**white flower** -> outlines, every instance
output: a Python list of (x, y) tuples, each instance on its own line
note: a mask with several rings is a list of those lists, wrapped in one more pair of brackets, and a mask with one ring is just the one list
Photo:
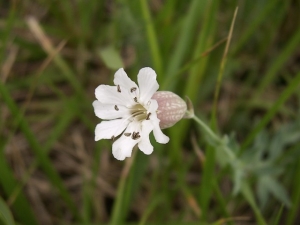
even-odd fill
[(123, 160), (127, 157), (130, 157), (134, 146), (137, 145), (139, 149), (149, 156), (153, 151), (153, 147), (150, 142), (149, 137), (150, 132), (152, 131), (157, 142), (164, 144), (168, 142), (169, 138), (162, 133), (159, 124), (160, 121), (157, 116), (158, 103), (152, 97), (159, 87), (156, 78), (157, 75), (153, 69), (147, 67), (140, 70), (138, 74), (138, 82), (139, 86), (128, 77), (123, 68), (119, 69), (115, 74), (114, 81), (115, 86), (101, 85), (96, 88), (95, 93), (97, 100), (93, 102), (94, 109), (96, 116), (104, 120), (96, 126), (95, 133), (95, 140), (97, 141), (103, 139), (113, 139), (118, 138), (113, 144), (112, 151), (115, 158), (119, 160)]

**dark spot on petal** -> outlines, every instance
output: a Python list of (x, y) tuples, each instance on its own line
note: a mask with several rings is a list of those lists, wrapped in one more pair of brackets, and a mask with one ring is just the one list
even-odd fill
[(149, 119), (151, 115), (151, 113), (148, 113), (147, 118), (146, 116), (146, 120), (150, 120)]
[(133, 140), (138, 140), (136, 139), (140, 138), (139, 132), (133, 132), (132, 137)]
[(119, 109), (116, 104), (114, 108), (116, 111), (119, 111)]
[(117, 91), (121, 93), (121, 90), (120, 85), (117, 85)]
[(137, 97), (134, 97), (134, 101), (137, 102), (138, 102), (137, 99)]
[(129, 90), (132, 92), (133, 92), (137, 90), (137, 89), (138, 88), (134, 87)]
[(132, 133), (124, 133), (125, 136), (129, 137), (131, 134)]

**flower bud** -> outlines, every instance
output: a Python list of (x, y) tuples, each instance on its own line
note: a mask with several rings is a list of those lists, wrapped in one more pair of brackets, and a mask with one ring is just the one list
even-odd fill
[(151, 98), (156, 100), (158, 104), (157, 116), (160, 121), (159, 125), (161, 129), (169, 128), (182, 119), (186, 112), (187, 108), (187, 106), (184, 100), (177, 95), (172, 92), (166, 91), (157, 91), (159, 92), (155, 92)]

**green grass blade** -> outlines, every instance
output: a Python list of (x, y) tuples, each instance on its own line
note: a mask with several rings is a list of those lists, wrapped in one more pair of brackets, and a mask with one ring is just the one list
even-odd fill
[[(10, 196), (12, 191), (18, 184), (11, 169), (7, 163), (5, 159), (4, 150), (5, 144), (0, 138), (0, 169), (1, 173), (0, 180), (0, 184), (3, 190), (7, 196)], [(12, 208), (17, 218), (25, 224), (37, 225), (38, 224), (35, 218), (30, 205), (23, 193), (24, 192), (20, 192), (13, 205), (12, 204)]]
[(244, 197), (250, 205), (252, 208), (255, 214), (258, 224), (259, 225), (267, 225), (267, 224), (264, 219), (256, 203), (252, 192), (249, 186), (249, 185), (244, 182), (241, 189), (242, 193)]
[[(66, 112), (62, 114), (60, 118), (58, 120), (56, 125), (49, 136), (49, 137), (44, 146), (44, 149), (45, 153), (48, 153), (53, 145), (64, 132), (71, 122), (74, 117), (74, 112), (71, 107), (66, 107)], [(9, 202), (14, 202), (17, 197), (21, 192), (23, 188), (37, 167), (38, 167), (39, 163), (38, 159), (35, 159), (33, 163), (31, 164), (29, 169), (28, 169), (24, 175), (21, 183), (16, 186), (9, 196)], [(66, 102), (66, 105), (71, 105), (70, 102)]]
[(1, 220), (4, 225), (14, 225), (15, 223), (11, 213), (8, 207), (2, 198), (0, 196), (0, 222)]
[(278, 0), (274, 0), (272, 1), (268, 1), (264, 8), (261, 11), (259, 15), (259, 16), (256, 17), (254, 21), (251, 21), (247, 27), (246, 31), (240, 33), (243, 35), (241, 37), (237, 39), (237, 42), (233, 49), (233, 54), (237, 53), (247, 42), (257, 30), (260, 25), (266, 21), (267, 15), (268, 17), (270, 13), (274, 11), (274, 10), (277, 5)]
[(140, 0), (140, 3), (141, 9), (147, 32), (147, 37), (150, 48), (153, 64), (157, 74), (161, 75), (157, 77), (159, 83), (162, 78), (163, 71), (162, 64), (163, 64), (162, 59), (159, 48), (156, 31), (153, 25), (153, 22), (148, 5), (146, 0)]
[(281, 216), (282, 216), (283, 211), (284, 207), (284, 205), (282, 204), (279, 210), (279, 212), (277, 212), (277, 214), (275, 218), (273, 223), (271, 224), (278, 225), (279, 225)]
[(280, 70), (290, 57), (296, 50), (300, 43), (300, 30), (297, 30), (296, 32), (288, 42), (281, 52), (275, 59), (264, 76), (262, 78), (257, 89), (256, 96), (259, 96), (265, 89), (273, 80), (278, 73), (279, 69)]
[(298, 212), (300, 204), (300, 184), (299, 180), (300, 176), (300, 163), (297, 163), (294, 174), (294, 178), (293, 180), (297, 182), (293, 182), (291, 198), (292, 202), (292, 206), (288, 213), (286, 223), (286, 225), (290, 225), (295, 224), (297, 215), (298, 215)]
[(113, 210), (111, 217), (110, 224), (114, 225), (117, 224), (123, 224), (127, 214), (130, 208), (130, 204), (132, 200), (134, 195), (137, 191), (140, 186), (141, 181), (145, 174), (148, 163), (149, 158), (145, 155), (140, 153), (138, 149), (134, 149), (133, 155), (130, 159), (134, 159), (128, 176), (124, 176), (128, 171), (126, 172), (125, 166), (122, 172), (122, 176), (118, 186), (118, 190), (114, 205)]
[[(205, 3), (205, 1), (193, 0), (186, 15), (186, 17), (183, 25), (181, 31), (181, 35), (176, 45), (176, 47), (174, 53), (172, 54), (167, 67), (165, 76), (163, 84), (161, 85), (162, 89), (172, 89), (173, 85), (176, 83), (172, 82), (172, 77), (176, 74), (181, 67), (188, 50), (192, 42), (194, 31), (197, 24), (199, 22), (202, 15)], [(171, 83), (173, 84), (171, 87)]]
[(251, 144), (258, 133), (267, 125), (287, 99), (296, 91), (299, 86), (300, 82), (300, 73), (298, 73), (290, 82), (288, 86), (285, 89), (280, 95), (276, 102), (273, 105), (261, 120), (250, 133), (246, 138), (241, 147), (241, 152), (242, 152)]
[(33, 151), (40, 162), (40, 164), (45, 172), (52, 183), (58, 190), (72, 212), (75, 217), (79, 215), (76, 207), (70, 195), (66, 189), (61, 179), (56, 171), (52, 165), (47, 155), (36, 139), (29, 126), (27, 122), (24, 118), (20, 110), (15, 103), (11, 97), (5, 86), (0, 81), (0, 93), (4, 101), (7, 105), (9, 109), (12, 114), (16, 119), (16, 121), (20, 121), (20, 128), (22, 131)]

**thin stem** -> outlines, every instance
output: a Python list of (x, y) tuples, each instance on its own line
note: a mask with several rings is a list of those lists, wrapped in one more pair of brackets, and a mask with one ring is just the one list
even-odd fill
[(122, 210), (123, 210), (122, 206), (123, 206), (126, 193), (125, 194), (126, 186), (126, 182), (133, 164), (137, 153), (137, 147), (134, 147), (132, 157), (127, 159), (125, 162), (125, 164), (122, 171), (121, 176), (119, 183), (118, 188), (116, 199), (116, 202), (114, 203), (112, 215), (111, 219), (110, 224), (114, 225), (115, 224), (120, 224), (120, 222), (122, 219)]
[(191, 118), (194, 119), (203, 129), (212, 139), (218, 143), (220, 143), (223, 141), (211, 130), (213, 129), (211, 129), (200, 119), (196, 116), (195, 115)]
[(235, 160), (236, 158), (235, 154), (232, 151), (224, 142), (218, 135), (214, 133), (212, 129), (206, 125), (203, 121), (196, 116), (195, 115), (191, 118), (193, 119), (200, 125), (205, 132), (207, 134), (218, 144), (214, 147), (219, 146), (221, 146), (223, 151), (227, 153), (227, 154), (230, 158), (230, 160)]

